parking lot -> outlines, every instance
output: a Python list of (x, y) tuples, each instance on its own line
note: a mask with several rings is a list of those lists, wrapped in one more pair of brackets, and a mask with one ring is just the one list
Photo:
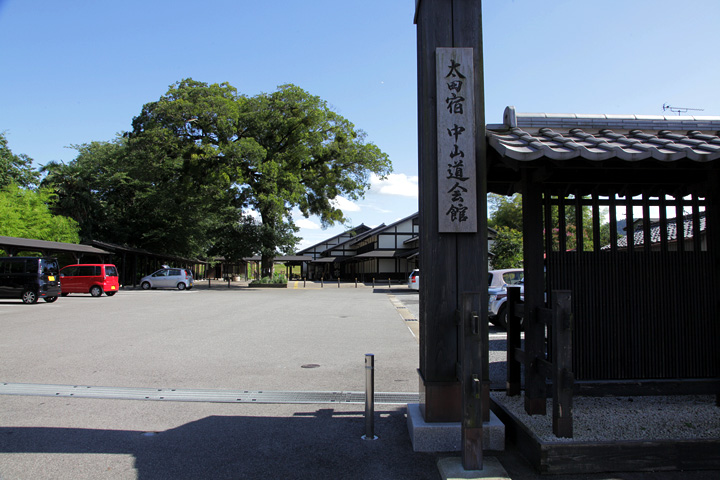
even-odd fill
[[(127, 387), (196, 388), (227, 390), (322, 391), (365, 391), (364, 354), (374, 353), (376, 392), (417, 392), (418, 343), (386, 293), (370, 288), (271, 290), (214, 287), (210, 291), (201, 285), (190, 291), (162, 290), (123, 290), (112, 298), (71, 295), (51, 304), (26, 305), (12, 301), (0, 301), (0, 340), (2, 372), (0, 382)], [(376, 407), (378, 442), (361, 441), (364, 426), (363, 405), (307, 405), (194, 403), (110, 400), (1, 395), (0, 400), (0, 478), (256, 478), (269, 475), (286, 478), (437, 478), (434, 455), (412, 453), (401, 404)]]

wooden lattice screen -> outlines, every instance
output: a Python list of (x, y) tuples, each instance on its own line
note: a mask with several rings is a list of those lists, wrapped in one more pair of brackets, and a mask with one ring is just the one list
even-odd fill
[[(575, 331), (573, 335), (573, 371), (577, 380), (682, 379), (706, 379), (720, 377), (718, 289), (713, 252), (707, 248), (706, 198), (697, 195), (653, 196), (648, 192), (637, 196), (586, 196), (546, 191), (543, 196), (546, 263), (546, 291), (572, 290)], [(624, 217), (628, 235), (618, 227)]]

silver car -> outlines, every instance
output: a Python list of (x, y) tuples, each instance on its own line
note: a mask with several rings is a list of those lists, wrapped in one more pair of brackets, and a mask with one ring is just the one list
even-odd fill
[(141, 286), (144, 290), (159, 288), (176, 288), (179, 290), (191, 289), (194, 283), (192, 273), (190, 270), (182, 268), (163, 268), (141, 279)]

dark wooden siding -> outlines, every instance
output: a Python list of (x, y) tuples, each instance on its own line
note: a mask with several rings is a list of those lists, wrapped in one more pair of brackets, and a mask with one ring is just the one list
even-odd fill
[(667, 379), (684, 378), (710, 378), (720, 376), (720, 350), (717, 344), (720, 333), (715, 309), (717, 285), (709, 252), (646, 252), (639, 253), (602, 252), (552, 252), (548, 259), (549, 282), (555, 288), (573, 291), (573, 310), (575, 321), (573, 370), (578, 380)]
[[(572, 290), (574, 319), (573, 346), (573, 370), (577, 380), (686, 379), (706, 379), (720, 376), (720, 365), (717, 264), (715, 252), (701, 245), (700, 216), (704, 216), (705, 198), (680, 193), (672, 197), (644, 195), (632, 197), (607, 197), (547, 194), (543, 195), (546, 266), (545, 291)], [(599, 243), (600, 207), (609, 208), (610, 245)], [(691, 221), (693, 238), (683, 238), (683, 222), (668, 217), (665, 210), (668, 205)], [(615, 206), (626, 207), (628, 242), (620, 242), (616, 224), (624, 214), (615, 211)], [(583, 226), (580, 212), (583, 206), (592, 210), (592, 221)], [(650, 206), (659, 216), (653, 224), (655, 234), (651, 243)], [(584, 231), (586, 240), (571, 246), (567, 240), (575, 235), (579, 238)], [(668, 242), (668, 230), (677, 227), (677, 239)], [(635, 230), (642, 233), (642, 241), (633, 239)], [(632, 225), (635, 220), (644, 220), (637, 226)], [(633, 217), (633, 207), (641, 215)], [(565, 215), (571, 207), (576, 210)]]

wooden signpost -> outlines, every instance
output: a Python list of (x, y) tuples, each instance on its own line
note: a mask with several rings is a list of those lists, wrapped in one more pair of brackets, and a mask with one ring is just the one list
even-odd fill
[[(423, 277), (420, 293), (420, 409), (426, 422), (460, 422), (469, 428), (463, 428), (463, 467), (467, 470), (482, 469), (482, 418), (476, 418), (480, 411), (478, 389), (483, 387), (483, 372), (477, 361), (482, 355), (480, 341), (464, 341), (462, 351), (459, 346), (458, 312), (462, 310), (463, 293), (477, 292), (477, 306), (487, 306), (487, 220), (484, 99), (482, 57), (481, 2), (477, 0), (416, 0), (416, 18), (418, 46), (419, 195), (420, 229), (420, 267)], [(487, 308), (476, 307), (474, 323), (487, 325)], [(460, 362), (477, 370), (458, 374)], [(458, 376), (468, 379), (464, 386)], [(477, 333), (472, 333), (466, 338), (477, 338)]]

